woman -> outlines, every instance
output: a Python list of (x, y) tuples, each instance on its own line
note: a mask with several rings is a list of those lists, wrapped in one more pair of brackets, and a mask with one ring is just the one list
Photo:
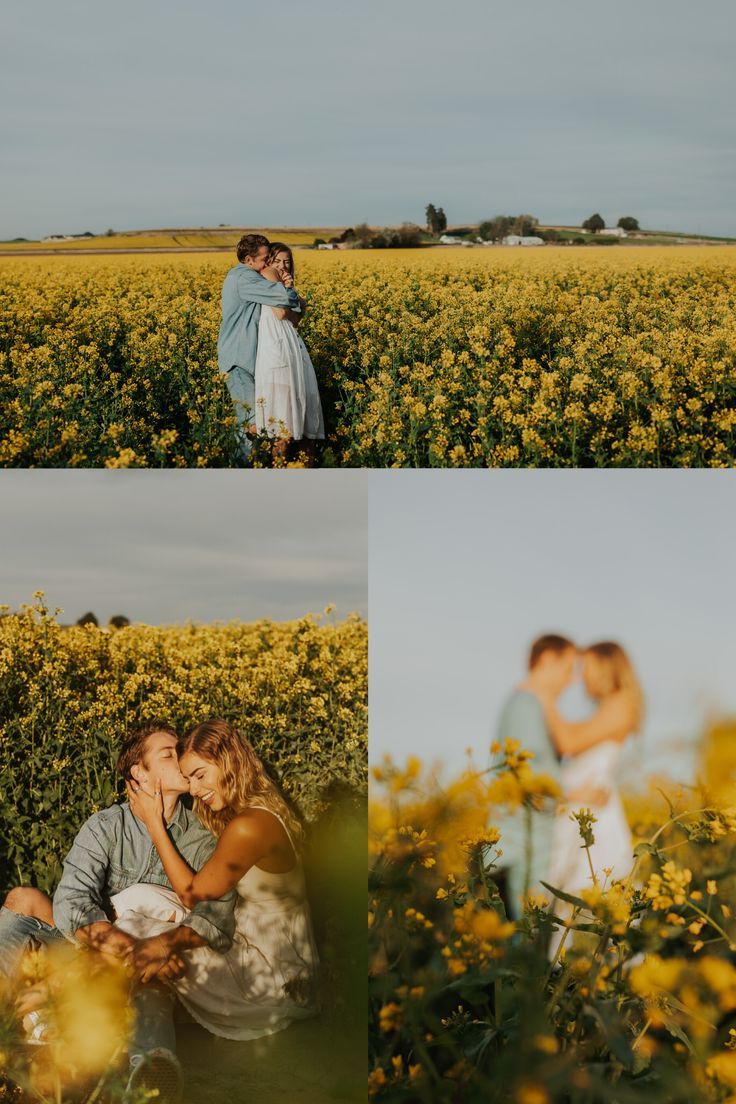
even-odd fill
[[(315, 371), (303, 341), (284, 310), (263, 306), (260, 316), (255, 374), (256, 425), (258, 432), (280, 439), (277, 451), (286, 456), (288, 445), (285, 435), (293, 441), (297, 452), (306, 453), (310, 461), (314, 456), (314, 440), (324, 439), (324, 422)], [(294, 265), (292, 250), (282, 243), (272, 243), (267, 266), (260, 274), (273, 282), (280, 281), (290, 289), (294, 284)]]
[(598, 704), (595, 713), (585, 721), (569, 722), (561, 717), (553, 700), (543, 702), (549, 729), (560, 754), (568, 759), (561, 770), (564, 793), (590, 792), (590, 799), (584, 802), (596, 819), (592, 829), (595, 841), (590, 850), (590, 863), (580, 836), (578, 823), (570, 818), (573, 808), (569, 805), (562, 805), (555, 821), (551, 867), (548, 880), (553, 887), (575, 894), (592, 885), (591, 865), (600, 885), (608, 879), (627, 879), (633, 864), (631, 835), (615, 780), (615, 775), (622, 748), (628, 737), (640, 730), (643, 716), (643, 696), (637, 676), (624, 649), (611, 641), (592, 645), (583, 654), (583, 681), (588, 694)]
[(187, 953), (187, 974), (174, 982), (178, 997), (198, 1022), (213, 1033), (231, 1039), (252, 1039), (278, 1031), (294, 1020), (316, 1013), (314, 994), (317, 960), (298, 845), (302, 830), (250, 745), (230, 724), (218, 719), (198, 725), (181, 741), (178, 765), (189, 781), (196, 815), (219, 840), (211, 858), (197, 873), (183, 860), (166, 830), (160, 793), (146, 794), (134, 783), (128, 786), (131, 808), (147, 826), (174, 891), (152, 886), (132, 886), (112, 898), (119, 925), (133, 935), (152, 935), (152, 920), (162, 933), (179, 922), (197, 901), (217, 898), (236, 888), (235, 935), (231, 950), (221, 955), (204, 946)]

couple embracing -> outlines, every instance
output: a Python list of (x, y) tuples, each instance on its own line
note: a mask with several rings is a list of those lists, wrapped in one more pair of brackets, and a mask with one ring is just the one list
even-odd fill
[[(525, 896), (545, 894), (542, 882), (576, 895), (591, 884), (590, 868), (572, 812), (588, 807), (596, 819), (590, 857), (596, 874), (619, 880), (628, 877), (633, 864), (630, 832), (615, 778), (618, 761), (626, 741), (640, 729), (643, 717), (643, 696), (636, 673), (625, 650), (615, 642), (601, 642), (580, 650), (566, 637), (548, 633), (535, 641), (530, 650), (527, 676), (506, 701), (498, 723), (498, 739), (501, 746), (508, 738), (533, 755), (531, 770), (552, 778), (561, 793), (557, 800), (532, 813), (529, 825), (518, 812), (501, 823), (503, 855), (502, 862), (506, 868), (510, 911), (518, 918)], [(562, 716), (557, 705), (560, 695), (578, 676), (596, 708), (586, 720), (572, 722)]]
[[(313, 1014), (317, 961), (300, 855), (301, 827), (248, 742), (228, 722), (217, 720), (197, 725), (181, 740), (169, 724), (153, 720), (127, 736), (116, 765), (126, 784), (129, 802), (97, 812), (84, 823), (65, 859), (62, 876), (52, 901), (39, 890), (23, 887), (11, 890), (0, 913), (0, 972), (13, 977), (27, 948), (67, 941), (125, 959), (132, 968), (131, 1004), (134, 1014), (129, 1089), (158, 1089), (160, 1102), (179, 1100), (182, 1074), (175, 1053), (174, 1007), (176, 999), (201, 1026), (226, 1039), (250, 1040), (278, 1031), (294, 1020)], [(23, 1022), (33, 1041), (44, 1041), (43, 1011), (31, 1010)], [(180, 800), (186, 793), (193, 797), (193, 812)]]
[(315, 371), (305, 345), (297, 329), (304, 316), (307, 304), (294, 289), (294, 262), (292, 250), (284, 243), (272, 243), (262, 234), (246, 234), (239, 240), (236, 250), (238, 262), (226, 275), (222, 292), (222, 319), (218, 339), (218, 363), (235, 406), (243, 459), (247, 458), (251, 448), (250, 434), (259, 433), (277, 439), (274, 452), (287, 459), (290, 449), (314, 461), (315, 441), (325, 438), (324, 423)]

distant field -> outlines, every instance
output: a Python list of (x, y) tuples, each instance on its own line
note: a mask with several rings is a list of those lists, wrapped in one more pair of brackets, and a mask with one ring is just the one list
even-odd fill
[(0, 252), (34, 252), (38, 251), (71, 252), (97, 250), (188, 249), (222, 250), (233, 249), (239, 238), (245, 233), (252, 232), (265, 234), (272, 241), (283, 241), (292, 246), (312, 245), (316, 238), (328, 239), (341, 233), (344, 228), (272, 228), (228, 227), (213, 229), (166, 229), (118, 233), (68, 241), (51, 242), (35, 241), (13, 242), (0, 242)]

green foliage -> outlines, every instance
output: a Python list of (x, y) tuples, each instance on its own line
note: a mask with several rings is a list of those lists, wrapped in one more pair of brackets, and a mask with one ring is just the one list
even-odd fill
[(599, 213), (595, 213), (582, 223), (583, 228), (595, 233), (605, 228), (605, 222)]

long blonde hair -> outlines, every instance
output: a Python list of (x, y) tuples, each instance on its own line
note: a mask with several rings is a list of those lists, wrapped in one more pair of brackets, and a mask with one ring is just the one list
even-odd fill
[(178, 753), (180, 757), (190, 750), (215, 765), (220, 769), (220, 788), (226, 805), (222, 811), (213, 811), (195, 797), (193, 810), (206, 828), (219, 837), (229, 822), (238, 814), (255, 806), (267, 809), (283, 821), (296, 847), (302, 842), (303, 828), (276, 786), (267, 775), (264, 767), (248, 740), (232, 725), (220, 718), (199, 724), (190, 730), (179, 743)]
[(633, 731), (640, 731), (643, 722), (644, 710), (644, 695), (640, 683), (628, 654), (618, 643), (608, 641), (594, 644), (585, 649), (585, 653), (595, 656), (602, 666), (606, 683), (604, 696), (617, 692), (624, 693), (630, 700), (633, 712)]

